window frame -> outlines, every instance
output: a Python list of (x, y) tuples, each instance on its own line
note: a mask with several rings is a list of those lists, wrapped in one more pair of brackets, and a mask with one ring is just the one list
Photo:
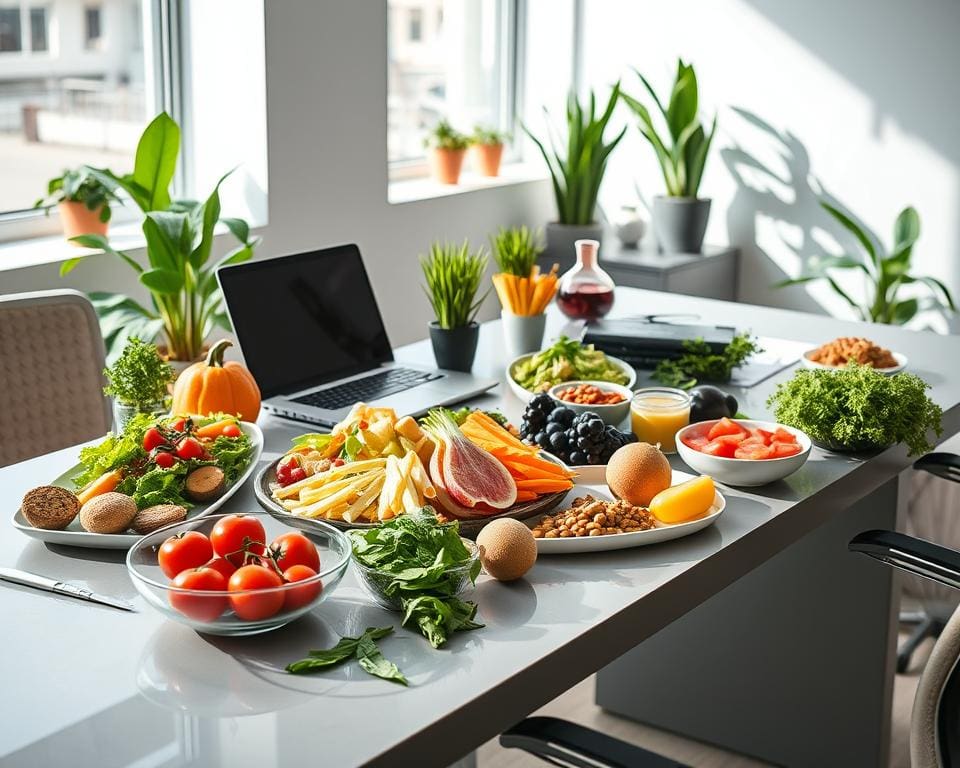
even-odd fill
[[(522, 111), (521, 106), (522, 86), (524, 75), (522, 68), (525, 33), (525, 0), (498, 0), (500, 11), (498, 38), (500, 45), (497, 59), (501, 70), (498, 74), (500, 95), (499, 102), (498, 128), (511, 134), (515, 139)], [(419, 158), (390, 160), (388, 146), (387, 176), (390, 183), (425, 179), (430, 175), (429, 159), (426, 154)], [(508, 146), (503, 158), (504, 163), (513, 163), (521, 161), (520, 142), (514, 140)], [(391, 34), (388, 27), (388, 41)]]
[[(50, 51), (50, 36), (49, 32), (50, 28), (49, 6), (45, 4), (32, 4), (28, 2), (24, 4), (28, 21), (30, 46), (29, 50), (30, 54), (38, 54), (49, 55)], [(35, 42), (34, 13), (42, 14), (43, 48), (37, 48)]]
[(0, 48), (0, 56), (13, 56), (22, 55), (28, 52), (24, 45), (23, 15), (23, 5), (19, 0), (15, 0), (15, 4), (4, 4), (0, 5), (0, 11), (14, 12), (16, 14), (17, 30), (17, 38), (18, 47), (7, 49)]

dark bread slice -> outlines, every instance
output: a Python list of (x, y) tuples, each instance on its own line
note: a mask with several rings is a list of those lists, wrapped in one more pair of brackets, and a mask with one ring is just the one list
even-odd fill
[(199, 467), (188, 474), (185, 481), (185, 491), (190, 499), (200, 502), (212, 501), (218, 498), (225, 492), (226, 486), (225, 476), (222, 470), (215, 466), (209, 465)]
[(65, 528), (75, 519), (80, 509), (80, 504), (75, 494), (63, 488), (52, 486), (40, 486), (27, 492), (21, 505), (21, 511), (30, 525), (36, 528), (50, 530), (61, 530)]
[(139, 534), (144, 535), (167, 525), (183, 521), (186, 517), (187, 510), (183, 506), (171, 504), (161, 504), (145, 508), (137, 512), (131, 524), (131, 528)]

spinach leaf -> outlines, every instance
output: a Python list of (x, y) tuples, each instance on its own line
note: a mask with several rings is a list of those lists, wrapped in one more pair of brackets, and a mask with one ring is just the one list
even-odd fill
[(333, 648), (309, 651), (308, 658), (297, 661), (287, 665), (286, 670), (294, 674), (303, 674), (317, 672), (340, 664), (352, 658), (356, 658), (360, 666), (370, 674), (406, 686), (408, 681), (396, 665), (385, 658), (376, 644), (377, 640), (392, 634), (394, 630), (392, 626), (379, 628), (367, 628), (359, 638), (342, 637)]
[(370, 674), (381, 678), (407, 686), (408, 682), (395, 663), (391, 662), (385, 658), (372, 638), (365, 633), (357, 643), (356, 657), (360, 666)]
[(405, 626), (412, 621), (418, 627), (434, 648), (438, 648), (444, 644), (454, 632), (471, 630), (483, 627), (483, 625), (473, 621), (477, 607), (475, 603), (462, 601), (455, 597), (441, 598), (429, 595), (403, 600), (404, 614), (402, 624)]

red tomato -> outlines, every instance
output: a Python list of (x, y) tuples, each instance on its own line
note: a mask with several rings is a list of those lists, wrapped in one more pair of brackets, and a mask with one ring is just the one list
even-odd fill
[[(301, 460), (299, 454), (293, 454), (282, 459), (277, 465), (276, 474), (277, 482), (282, 486), (290, 485), (297, 480), (293, 480), (293, 471), (299, 469), (302, 473)], [(303, 472), (303, 477), (298, 477), (302, 480), (306, 473)]]
[(748, 437), (748, 433), (744, 431), (736, 434), (723, 434), (713, 438), (710, 438), (710, 441), (735, 446), (745, 441)]
[(337, 457), (332, 461), (332, 465), (335, 466), (342, 466), (346, 463), (344, 461), (341, 457)]
[(239, 568), (230, 578), (228, 584), (228, 592), (241, 594), (230, 594), (229, 603), (239, 618), (252, 621), (262, 620), (274, 615), (282, 608), (285, 598), (284, 591), (275, 588), (283, 586), (283, 580), (276, 572), (260, 565), (249, 565)]
[(221, 434), (224, 436), (231, 438), (238, 438), (242, 435), (242, 431), (238, 425), (234, 424), (228, 424), (222, 429)]
[(280, 570), (284, 571), (295, 565), (304, 565), (315, 571), (319, 571), (320, 565), (320, 558), (316, 547), (302, 532), (290, 532), (281, 535), (274, 539), (270, 546)]
[(776, 441), (771, 444), (772, 458), (782, 458), (795, 455), (801, 452), (801, 447), (796, 443), (787, 443)]
[(202, 567), (182, 571), (173, 579), (173, 586), (181, 589), (192, 590), (194, 593), (169, 592), (169, 601), (171, 606), (186, 616), (197, 621), (209, 622), (218, 618), (228, 606), (227, 596), (223, 594), (206, 595), (202, 592), (225, 592), (228, 586), (227, 579), (220, 573), (212, 568)]
[(705, 445), (711, 441), (704, 435), (698, 435), (692, 437), (684, 438), (683, 441), (687, 446), (697, 451), (701, 451)]
[(161, 546), (158, 553), (158, 564), (165, 575), (172, 579), (184, 570), (200, 568), (213, 558), (213, 551), (210, 540), (203, 534), (197, 531), (188, 531), (168, 538)]
[(158, 450), (153, 455), (153, 460), (158, 467), (165, 469), (171, 468), (177, 461), (176, 457), (171, 452)]
[(733, 458), (737, 449), (737, 444), (729, 442), (722, 442), (715, 440), (708, 443), (700, 449), (703, 453), (719, 457), (729, 458)]
[(738, 459), (759, 460), (773, 458), (773, 450), (768, 446), (760, 444), (755, 444), (748, 446), (742, 445), (735, 450), (734, 458)]
[(187, 424), (187, 420), (183, 418), (179, 418), (170, 425), (170, 429), (174, 431), (181, 432), (185, 430)]
[(184, 437), (178, 444), (176, 448), (176, 453), (179, 458), (186, 460), (201, 458), (204, 455), (205, 451), (201, 443), (196, 439), (192, 437)]
[[(315, 583), (307, 584), (293, 588), (289, 588), (285, 590), (284, 610), (291, 611), (312, 603), (322, 591), (323, 583), (319, 580)], [(313, 569), (304, 565), (294, 565), (284, 571), (283, 577), (286, 582), (291, 583), (306, 580), (316, 576), (317, 572)]]
[(750, 428), (749, 431), (751, 438), (756, 438), (762, 441), (763, 445), (769, 445), (773, 436), (773, 433), (760, 428)]
[(143, 443), (143, 449), (148, 452), (159, 446), (165, 445), (167, 442), (165, 438), (159, 430), (155, 427), (151, 427), (144, 432)]
[(255, 517), (240, 515), (230, 515), (217, 521), (211, 533), (210, 538), (214, 552), (227, 559), (238, 568), (244, 564), (245, 551), (256, 555), (262, 555), (265, 551), (265, 531), (263, 525)]
[(225, 580), (228, 580), (236, 570), (235, 566), (227, 560), (221, 557), (217, 556), (204, 565), (205, 568), (209, 568), (215, 570), (221, 574)]
[(793, 433), (786, 430), (779, 426), (775, 432), (774, 432), (772, 437), (773, 441), (784, 443), (797, 443), (796, 437)]
[(707, 436), (711, 441), (720, 436), (729, 435), (735, 435), (742, 434), (746, 435), (746, 430), (740, 425), (734, 421), (725, 417), (712, 426), (707, 434)]

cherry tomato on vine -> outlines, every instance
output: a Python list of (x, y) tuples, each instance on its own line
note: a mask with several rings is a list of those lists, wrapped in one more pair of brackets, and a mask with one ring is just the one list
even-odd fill
[(179, 418), (170, 425), (170, 429), (177, 432), (182, 432), (185, 430), (187, 421), (183, 418)]
[(197, 531), (188, 531), (170, 537), (161, 545), (158, 555), (158, 564), (165, 575), (172, 579), (184, 570), (200, 568), (213, 558), (213, 551), (210, 540), (203, 534)]
[[(318, 580), (314, 583), (306, 584), (285, 589), (284, 610), (293, 610), (311, 604), (323, 590), (322, 581)], [(293, 565), (284, 571), (283, 577), (285, 582), (292, 583), (306, 580), (316, 576), (317, 572), (306, 565)]]
[(173, 579), (173, 586), (180, 589), (191, 590), (191, 592), (170, 591), (169, 598), (171, 606), (186, 616), (197, 621), (209, 622), (219, 617), (228, 606), (227, 596), (223, 594), (204, 594), (204, 592), (226, 592), (228, 585), (227, 579), (220, 573), (212, 568), (202, 567), (182, 571)]
[(260, 565), (248, 565), (240, 568), (231, 576), (228, 585), (229, 592), (238, 594), (229, 594), (229, 603), (239, 618), (253, 621), (265, 619), (277, 613), (283, 606), (285, 598), (284, 592), (277, 588), (283, 586), (283, 580), (276, 572)]
[(218, 520), (210, 535), (213, 550), (222, 557), (238, 568), (244, 564), (245, 556), (244, 547), (248, 553), (256, 555), (264, 555), (266, 537), (264, 528), (260, 521), (254, 517), (242, 515), (229, 515)]
[(151, 427), (146, 430), (143, 439), (143, 449), (148, 452), (159, 446), (167, 444), (167, 440), (159, 430), (155, 427)]
[(295, 565), (304, 565), (316, 572), (320, 567), (320, 558), (316, 547), (302, 532), (289, 532), (276, 537), (270, 545), (270, 551), (274, 554), (278, 567), (282, 572)]
[(224, 436), (231, 438), (238, 438), (242, 435), (242, 431), (237, 424), (228, 424), (222, 429), (221, 434)]
[(205, 568), (209, 568), (215, 570), (221, 574), (225, 580), (229, 580), (230, 576), (236, 571), (236, 567), (226, 559), (218, 556), (216, 556), (204, 565)]
[(164, 451), (158, 450), (152, 453), (152, 457), (157, 466), (166, 469), (172, 467), (177, 461), (176, 457), (170, 451)]
[(201, 458), (204, 455), (205, 451), (201, 443), (196, 439), (192, 437), (185, 437), (177, 444), (176, 453), (179, 458), (186, 460)]

